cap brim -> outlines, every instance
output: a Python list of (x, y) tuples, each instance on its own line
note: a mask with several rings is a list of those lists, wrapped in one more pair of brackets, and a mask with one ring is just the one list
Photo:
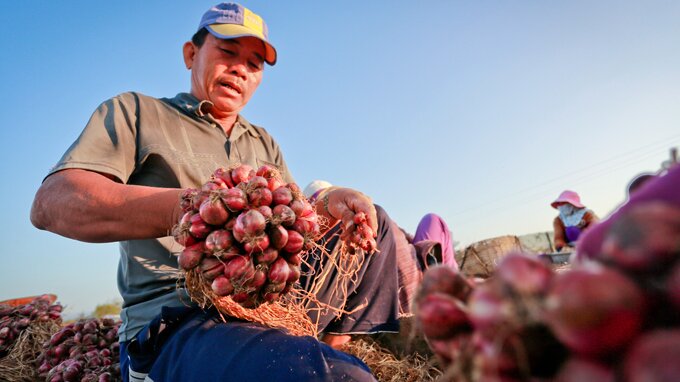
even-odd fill
[(205, 27), (214, 36), (221, 39), (232, 39), (242, 37), (254, 37), (259, 39), (264, 43), (265, 49), (265, 55), (264, 59), (266, 63), (272, 66), (277, 62), (277, 53), (275, 48), (265, 39), (263, 35), (257, 33), (252, 30), (241, 25), (231, 24), (213, 24)]
[(573, 201), (561, 199), (558, 199), (551, 203), (551, 206), (556, 209), (557, 209), (558, 204), (570, 204), (575, 207), (578, 208), (585, 208), (585, 206), (579, 203), (576, 203)]

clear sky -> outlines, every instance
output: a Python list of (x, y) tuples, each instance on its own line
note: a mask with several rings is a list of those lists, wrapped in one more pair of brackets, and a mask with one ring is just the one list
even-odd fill
[[(299, 185), (319, 178), (362, 190), (383, 206), (398, 223), (413, 233), (422, 214), (434, 211), (445, 218), (461, 246), (490, 237), (549, 231), (555, 211), (548, 206), (564, 188), (579, 192), (585, 204), (604, 217), (624, 199), (627, 182), (639, 172), (657, 170), (671, 147), (680, 147), (680, 1), (390, 1), (248, 1), (243, 3), (265, 19), (280, 57), (276, 66), (266, 68), (263, 83), (242, 114), (252, 122), (265, 127), (276, 138)], [(99, 103), (124, 91), (138, 91), (158, 98), (189, 90), (189, 73), (182, 62), (181, 45), (194, 33), (203, 12), (213, 5), (213, 1), (25, 1), (0, 2), (0, 109), (2, 196), (10, 219), (0, 223), (1, 230), (9, 235), (0, 244), (0, 299), (55, 292), (68, 313), (91, 312), (96, 305), (119, 298), (115, 283), (118, 245), (82, 243), (35, 229), (29, 222), (30, 204), (43, 178), (77, 136)]]

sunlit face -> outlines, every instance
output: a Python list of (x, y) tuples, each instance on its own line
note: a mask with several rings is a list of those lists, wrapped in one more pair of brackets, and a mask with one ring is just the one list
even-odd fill
[(219, 39), (208, 33), (204, 43), (200, 48), (188, 41), (184, 46), (184, 57), (187, 68), (191, 69), (191, 93), (200, 100), (208, 100), (214, 105), (209, 112), (216, 118), (224, 118), (238, 114), (247, 103), (261, 82), (263, 74), (265, 49), (262, 41), (253, 37), (244, 37), (227, 40)]

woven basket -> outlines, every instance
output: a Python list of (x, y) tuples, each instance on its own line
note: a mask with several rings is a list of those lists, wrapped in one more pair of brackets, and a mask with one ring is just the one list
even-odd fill
[(504, 256), (510, 252), (522, 250), (522, 246), (518, 237), (508, 235), (484, 240), (471, 244), (455, 256), (460, 269), (463, 274), (468, 277), (488, 278), (493, 274), (497, 264)]

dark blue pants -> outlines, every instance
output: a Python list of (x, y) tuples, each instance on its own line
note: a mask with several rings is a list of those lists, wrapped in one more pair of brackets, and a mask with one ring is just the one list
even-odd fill
[[(205, 312), (195, 308), (163, 308), (162, 314), (144, 328), (132, 341), (121, 344), (121, 370), (124, 382), (144, 380), (147, 374), (150, 379), (157, 382), (162, 381), (240, 381), (375, 381), (367, 366), (357, 358), (334, 349), (310, 336), (293, 336), (283, 331), (244, 321), (223, 322), (215, 310)], [(125, 372), (132, 369), (130, 376)]]

